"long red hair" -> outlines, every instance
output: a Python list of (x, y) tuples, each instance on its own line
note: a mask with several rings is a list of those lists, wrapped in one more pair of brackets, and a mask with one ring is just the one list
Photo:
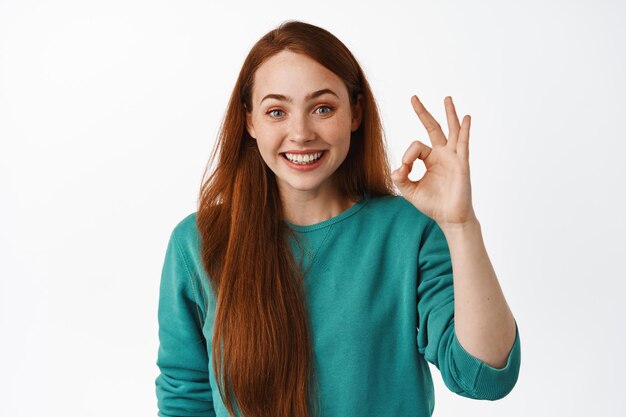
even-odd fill
[(363, 118), (360, 127), (352, 133), (350, 148), (345, 160), (333, 175), (336, 183), (343, 195), (353, 200), (363, 198), (366, 194), (372, 197), (394, 194), (379, 113), (369, 85), (359, 64), (344, 44), (328, 31), (304, 22), (288, 21), (266, 34), (251, 49), (241, 69), (228, 104), (217, 141), (204, 174), (198, 203), (197, 224), (202, 240), (202, 261), (217, 301), (212, 342), (213, 368), (222, 398), (231, 416), (235, 416), (235, 406), (245, 417), (301, 417), (316, 415), (317, 405), (311, 338), (302, 271), (292, 256), (288, 238), (295, 235), (282, 217), (282, 206), (274, 174), (263, 161), (256, 144), (245, 129), (246, 111), (252, 111), (251, 98), (255, 72), (265, 60), (284, 50), (305, 54), (330, 70), (345, 82), (352, 104), (362, 95)]

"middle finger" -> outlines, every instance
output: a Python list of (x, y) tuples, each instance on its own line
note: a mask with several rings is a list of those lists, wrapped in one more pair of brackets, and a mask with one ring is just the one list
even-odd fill
[(451, 96), (449, 96), (444, 99), (444, 103), (446, 111), (449, 132), (448, 135), (448, 140), (453, 148), (455, 148), (459, 133), (460, 125), (458, 117), (456, 113), (455, 106)]

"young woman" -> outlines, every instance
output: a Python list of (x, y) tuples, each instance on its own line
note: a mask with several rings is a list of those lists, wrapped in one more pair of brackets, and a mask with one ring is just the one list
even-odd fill
[[(432, 148), (417, 140), (408, 147), (400, 168), (390, 173), (377, 105), (360, 66), (345, 45), (324, 29), (301, 22), (287, 22), (262, 37), (253, 47), (243, 65), (232, 94), (218, 140), (201, 189), (198, 210), (180, 221), (172, 232), (166, 254), (160, 286), (157, 396), (160, 416), (299, 416), (432, 416), (435, 396), (428, 362), (436, 366), (449, 390), (468, 398), (495, 400), (506, 396), (516, 384), (520, 365), (520, 344), (518, 330), (488, 258), (471, 201), (468, 150), (470, 116), (459, 123), (451, 98), (445, 98), (449, 137), (416, 97), (412, 97), (413, 108), (430, 135)], [(415, 160), (424, 161), (427, 173), (417, 182), (407, 178)], [(393, 183), (403, 195), (395, 195)]]

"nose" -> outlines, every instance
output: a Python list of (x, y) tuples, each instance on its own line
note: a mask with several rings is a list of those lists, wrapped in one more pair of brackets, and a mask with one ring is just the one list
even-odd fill
[(309, 142), (314, 140), (314, 133), (310, 121), (305, 115), (293, 116), (292, 119), (291, 128), (290, 141), (294, 143), (301, 144)]

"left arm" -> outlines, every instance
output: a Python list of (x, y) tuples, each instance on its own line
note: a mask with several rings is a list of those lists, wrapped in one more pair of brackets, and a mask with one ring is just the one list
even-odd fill
[[(472, 206), (469, 161), (469, 133), (471, 118), (467, 114), (460, 125), (451, 97), (444, 99), (449, 130), (447, 139), (439, 124), (425, 108), (417, 97), (413, 96), (411, 101), (414, 109), (427, 131), (432, 144), (432, 148), (419, 141), (413, 141), (402, 158), (402, 165), (392, 173), (392, 179), (405, 198), (419, 210), (434, 220), (440, 227), (448, 243), (453, 272), (455, 333), (459, 342), (468, 353), (495, 368), (503, 368), (516, 338), (516, 323), (505, 299), (484, 245), (481, 228)], [(423, 160), (427, 171), (420, 180), (412, 181), (408, 176), (416, 159)]]
[(515, 320), (509, 308), (487, 253), (483, 240), (480, 223), (475, 219), (463, 225), (441, 226), (449, 246), (453, 272), (454, 292), (454, 310), (455, 330), (459, 341), (467, 352), (495, 368), (503, 368), (506, 364), (509, 353), (515, 340), (516, 332)]

